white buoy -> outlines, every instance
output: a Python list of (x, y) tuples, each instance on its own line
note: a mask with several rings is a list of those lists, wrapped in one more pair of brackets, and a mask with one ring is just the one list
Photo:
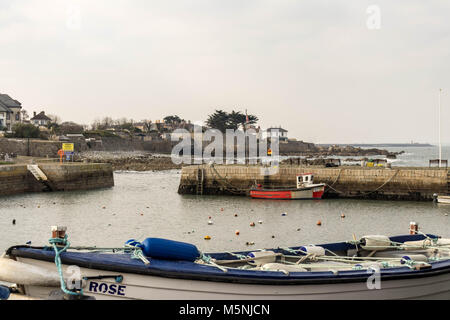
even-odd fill
[(300, 247), (301, 248), (299, 249), (308, 254), (313, 254), (317, 256), (324, 256), (325, 254), (325, 249), (322, 247), (314, 245), (308, 245), (304, 246)]
[(208, 220), (208, 225), (212, 225), (213, 224), (212, 220)]
[(247, 258), (256, 258), (258, 259), (248, 261), (249, 264), (257, 266), (261, 266), (262, 264), (274, 262), (276, 261), (276, 256), (274, 251), (255, 251), (257, 252), (252, 252), (247, 255)]
[(366, 235), (368, 236), (363, 236), (360, 241), (362, 242), (361, 246), (364, 250), (375, 251), (383, 250), (387, 249), (391, 247), (391, 241), (389, 237), (382, 235)]

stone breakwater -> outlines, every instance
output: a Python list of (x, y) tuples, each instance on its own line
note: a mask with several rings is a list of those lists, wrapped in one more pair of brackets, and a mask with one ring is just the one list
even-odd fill
[(309, 166), (295, 166), (281, 165), (277, 174), (264, 176), (261, 166), (229, 165), (217, 165), (213, 166), (203, 165), (190, 165), (182, 168), (178, 193), (183, 194), (247, 195), (249, 190), (255, 183), (270, 187), (290, 187), (295, 188), (296, 182), (296, 175), (304, 173), (313, 173), (315, 183), (327, 183), (324, 198), (331, 197), (374, 199), (412, 200), (433, 200), (433, 193), (444, 194), (450, 193), (450, 173), (447, 169), (429, 168), (378, 168), (346, 167), (329, 168)]
[(140, 171), (163, 170), (180, 169), (181, 165), (174, 164), (170, 156), (164, 155), (156, 155), (140, 151), (130, 152), (120, 151), (116, 152), (96, 151), (90, 151), (86, 152), (82, 152), (77, 160), (86, 162), (107, 163), (111, 164), (113, 171), (122, 170)]
[(49, 180), (47, 185), (37, 180), (28, 169), (26, 165), (0, 165), (0, 195), (5, 195), (29, 192), (37, 192), (48, 191), (49, 185), (53, 191), (59, 191), (82, 190), (111, 187), (114, 186), (114, 180), (112, 168), (110, 164), (105, 164), (93, 163), (89, 164), (83, 163), (67, 163), (63, 164), (55, 163), (38, 163), (40, 169), (42, 170)]

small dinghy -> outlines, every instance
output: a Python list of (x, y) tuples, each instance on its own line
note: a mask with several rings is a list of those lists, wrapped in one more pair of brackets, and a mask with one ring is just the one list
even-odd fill
[(250, 197), (260, 199), (294, 200), (321, 199), (323, 195), (325, 188), (325, 184), (321, 183), (316, 184), (313, 182), (314, 176), (310, 173), (305, 174), (297, 175), (297, 188), (264, 188), (260, 185), (254, 188), (250, 189)]
[(50, 246), (36, 247), (22, 245), (10, 247), (0, 261), (0, 281), (14, 282), (19, 293), (28, 297), (43, 299), (233, 299), (353, 299), (419, 299), (423, 298), (450, 299), (450, 239), (443, 239), (435, 235), (421, 234), (393, 236), (371, 235), (362, 237), (358, 240), (317, 245), (305, 245), (248, 251), (212, 253), (203, 253), (193, 244), (157, 238), (148, 238), (141, 242), (131, 239), (120, 248), (71, 247), (64, 230), (60, 227), (50, 240)]

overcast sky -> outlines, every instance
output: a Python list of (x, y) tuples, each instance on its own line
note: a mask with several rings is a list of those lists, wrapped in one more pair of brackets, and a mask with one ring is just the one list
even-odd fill
[(289, 137), (317, 143), (437, 142), (438, 138), (438, 89), (442, 86), (442, 140), (450, 144), (450, 2), (445, 0), (371, 1), (230, 0), (162, 1), (134, 0), (0, 0), (0, 93), (6, 93), (20, 101), (29, 112), (45, 110), (64, 119), (90, 125), (95, 118), (107, 117), (157, 120), (172, 114), (194, 121), (204, 121), (214, 109), (247, 111), (258, 116), (262, 127), (281, 126), (289, 131)]

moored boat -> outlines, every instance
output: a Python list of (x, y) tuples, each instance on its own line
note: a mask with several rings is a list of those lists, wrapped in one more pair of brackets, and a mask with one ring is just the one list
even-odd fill
[(296, 178), (297, 184), (296, 188), (265, 188), (260, 185), (254, 188), (250, 189), (249, 193), (250, 197), (260, 199), (294, 200), (321, 199), (325, 190), (325, 184), (321, 183), (315, 184), (313, 180), (314, 179), (314, 175), (310, 173), (298, 175)]
[[(18, 284), (22, 294), (30, 297), (44, 299), (59, 297), (72, 297), (98, 299), (289, 299), (391, 299), (450, 298), (450, 239), (443, 239), (431, 234), (414, 234), (388, 237), (379, 235), (364, 236), (358, 240), (334, 243), (248, 251), (213, 253), (203, 254), (192, 244), (156, 238), (147, 238), (142, 243), (134, 240), (127, 241), (125, 248), (105, 248), (69, 247), (66, 237), (52, 239), (52, 247), (15, 246), (8, 249), (5, 258), (0, 259), (0, 281), (14, 280)], [(19, 268), (21, 272), (10, 272)], [(61, 290), (57, 287), (59, 279)]]
[(438, 197), (437, 195), (437, 203), (450, 204), (450, 196), (439, 195)]

